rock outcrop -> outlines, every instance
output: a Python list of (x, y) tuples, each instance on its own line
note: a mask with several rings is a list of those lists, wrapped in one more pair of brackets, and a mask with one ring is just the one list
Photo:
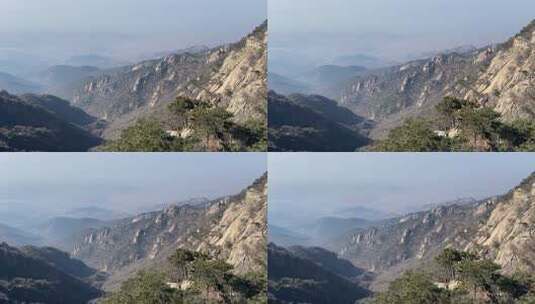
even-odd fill
[(506, 194), (463, 205), (448, 205), (394, 219), (385, 224), (352, 234), (345, 245), (339, 249), (340, 256), (349, 260), (358, 267), (379, 273), (425, 264), (444, 248), (449, 247), (470, 251), (491, 259), (500, 265), (505, 273), (520, 271), (535, 272), (535, 191), (535, 172), (519, 185)]
[(520, 118), (529, 119), (535, 119), (535, 19), (517, 35), (498, 47), (481, 50), (478, 54), (473, 64), (486, 63), (486, 69), (481, 71), (471, 83), (470, 88), (454, 93), (458, 96), (462, 96), (467, 99), (474, 100), (485, 106), (491, 107), (501, 114), (504, 119), (511, 120)]
[(533, 174), (517, 187), (504, 196), (500, 197), (495, 200), (490, 201), (485, 205), (477, 207), (476, 212), (484, 212), (481, 208), (492, 207), (492, 211), (484, 223), (479, 225), (477, 234), (464, 249), (475, 251), (484, 256), (493, 260), (500, 265), (506, 273), (512, 273), (516, 271), (522, 271), (531, 272), (535, 271), (535, 174)]
[(343, 88), (337, 98), (341, 105), (346, 106), (357, 114), (379, 122), (375, 131), (371, 134), (375, 137), (383, 137), (386, 131), (400, 124), (405, 118), (417, 116), (432, 117), (435, 105), (445, 97), (450, 96), (472, 100), (483, 106), (490, 107), (502, 115), (503, 119), (509, 121), (521, 118), (528, 119), (535, 119), (535, 21), (534, 20), (517, 35), (505, 43), (476, 50), (467, 50), (463, 52), (450, 52), (437, 55), (430, 59), (414, 61), (403, 65), (372, 71), (356, 78)]
[(111, 137), (138, 118), (149, 115), (156, 116), (165, 122), (166, 105), (171, 102), (179, 95), (207, 101), (232, 113), (236, 122), (241, 123), (252, 119), (265, 120), (267, 108), (267, 73), (266, 69), (267, 59), (267, 21), (239, 42), (207, 50), (202, 50), (193, 53), (183, 52), (166, 56), (160, 59), (142, 62), (134, 65), (102, 72), (100, 76), (88, 80), (80, 85), (70, 96), (74, 104), (82, 108), (91, 114), (111, 123), (103, 136)]
[(113, 286), (133, 272), (148, 267), (163, 267), (166, 263), (167, 257), (179, 248), (205, 252), (234, 266), (236, 273), (243, 274), (251, 272), (265, 271), (266, 263), (266, 249), (267, 225), (266, 221), (267, 199), (267, 174), (239, 194), (211, 201), (193, 206), (189, 205), (173, 206), (161, 211), (153, 212), (121, 220), (112, 226), (93, 230), (81, 237), (75, 245), (72, 255), (82, 260), (92, 267), (112, 274), (109, 284)]

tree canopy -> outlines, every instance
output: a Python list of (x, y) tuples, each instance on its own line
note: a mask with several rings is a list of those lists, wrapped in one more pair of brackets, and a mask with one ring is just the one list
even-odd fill
[(518, 273), (508, 276), (501, 273), (501, 267), (492, 261), (472, 253), (461, 251), (451, 248), (447, 248), (434, 258), (434, 266), (438, 266), (438, 271), (427, 269), (421, 269), (417, 271), (409, 271), (389, 284), (388, 288), (383, 292), (379, 293), (373, 298), (372, 303), (376, 304), (399, 303), (403, 304), (458, 303), (483, 303), (496, 304), (507, 303), (516, 304), (535, 303), (535, 275), (524, 273)]
[(384, 140), (380, 140), (371, 150), (390, 152), (408, 152), (419, 151), (423, 152), (436, 151), (495, 151), (499, 152), (514, 151), (535, 151), (535, 122), (521, 119), (510, 122), (504, 121), (499, 113), (488, 107), (481, 107), (469, 101), (446, 96), (436, 107), (437, 119), (433, 122), (419, 118), (409, 118), (399, 127), (392, 129)]
[(158, 152), (163, 151), (267, 151), (267, 128), (266, 123), (254, 119), (243, 123), (234, 122), (233, 114), (222, 108), (201, 100), (196, 100), (185, 97), (178, 97), (166, 107), (167, 108), (169, 119), (144, 118), (139, 120), (133, 125), (123, 130), (118, 139), (110, 142), (104, 146), (102, 150), (123, 152), (132, 151)]
[(104, 300), (103, 304), (134, 304), (138, 303), (149, 304), (167, 303), (172, 304), (192, 303), (259, 304), (267, 304), (267, 279), (264, 274), (251, 273), (243, 276), (234, 274), (232, 265), (201, 252), (197, 252), (185, 249), (177, 249), (168, 259), (167, 271), (140, 272), (123, 283), (118, 291), (110, 295)]

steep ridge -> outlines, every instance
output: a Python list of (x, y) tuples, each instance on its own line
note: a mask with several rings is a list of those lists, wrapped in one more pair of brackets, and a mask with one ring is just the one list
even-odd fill
[(315, 254), (307, 254), (307, 248), (299, 248), (299, 255), (293, 253), (289, 250), (275, 245), (271, 243), (268, 247), (269, 272), (268, 270), (269, 285), (268, 294), (270, 303), (284, 304), (287, 303), (329, 303), (352, 304), (357, 300), (367, 297), (370, 293), (364, 288), (360, 287), (356, 284), (330, 270), (324, 268), (314, 260), (308, 259), (318, 256)]
[(39, 253), (41, 249), (35, 248), (27, 248), (23, 250), (2, 243), (0, 246), (0, 302), (5, 303), (42, 303), (61, 304), (65, 303), (82, 304), (101, 296), (101, 292), (96, 288), (76, 276), (81, 274), (80, 270), (87, 271), (88, 267), (81, 263), (71, 260), (66, 255), (62, 255), (61, 261), (63, 266), (67, 265), (66, 260), (70, 260), (69, 265), (74, 266), (69, 268), (65, 267), (57, 268), (55, 266), (59, 260), (55, 263), (48, 260), (55, 254), (47, 253)]
[(89, 267), (79, 260), (71, 258), (67, 252), (64, 252), (52, 247), (45, 247), (25, 246), (18, 248), (21, 252), (30, 257), (44, 261), (58, 270), (70, 275), (96, 287), (105, 279), (106, 275), (103, 273)]
[(396, 272), (401, 269), (424, 264), (443, 249), (450, 246), (458, 249), (471, 251), (493, 260), (501, 266), (506, 273), (520, 271), (535, 272), (535, 236), (535, 172), (507, 194), (467, 204), (440, 206), (431, 210), (416, 213), (392, 220), (385, 224), (352, 234), (347, 242), (339, 251), (340, 256), (349, 260), (358, 267), (379, 273), (384, 272)]
[(384, 271), (393, 266), (416, 259), (421, 259), (443, 248), (449, 242), (467, 244), (468, 240), (465, 235), (475, 235), (477, 227), (473, 227), (473, 223), (481, 220), (485, 216), (474, 213), (474, 205), (466, 206), (453, 206), (442, 206), (428, 211), (412, 214), (392, 220), (381, 226), (372, 227), (363, 231), (359, 231), (351, 236), (349, 241), (339, 252), (341, 256), (352, 261), (356, 266), (376, 272)]
[(71, 122), (75, 117), (67, 113), (78, 113), (76, 109), (72, 109), (66, 102), (49, 96), (40, 97), (27, 95), (19, 98), (2, 91), (0, 95), (0, 137), (0, 151), (86, 151), (101, 143), (100, 139), (78, 125)]
[(467, 249), (476, 251), (500, 264), (506, 273), (511, 273), (518, 270), (522, 271), (531, 272), (535, 271), (535, 172), (531, 176), (526, 179), (517, 187), (495, 201), (495, 207), (484, 225), (480, 226), (477, 234), (466, 248)]
[(388, 119), (393, 115), (419, 115), (428, 111), (454, 86), (460, 81), (466, 78), (472, 73), (477, 73), (472, 65), (474, 54), (470, 53), (466, 54), (451, 53), (446, 55), (439, 55), (427, 60), (419, 60), (402, 65), (369, 72), (364, 76), (358, 77), (342, 90), (339, 102), (361, 116), (380, 121)]
[(105, 136), (109, 137), (138, 118), (149, 115), (158, 116), (165, 121), (165, 106), (179, 96), (184, 96), (204, 100), (227, 110), (233, 114), (236, 122), (244, 122), (252, 119), (265, 120), (267, 103), (266, 72), (267, 50), (267, 21), (239, 42), (200, 52), (173, 54), (160, 59), (147, 61), (134, 65), (108, 71), (81, 84), (72, 94), (73, 104), (82, 108), (90, 114), (111, 122)]
[(208, 253), (233, 265), (236, 272), (242, 274), (253, 272), (264, 271), (266, 266), (266, 245), (267, 175), (265, 175), (239, 194), (212, 201), (201, 205), (172, 206), (162, 211), (148, 213), (120, 221), (112, 226), (98, 229), (86, 234), (76, 242), (72, 255), (82, 260), (92, 267), (112, 274), (109, 284), (113, 285), (127, 277), (133, 272), (148, 267), (161, 267), (169, 255), (178, 247)]
[(479, 74), (477, 79), (471, 81), (470, 87), (462, 89), (454, 94), (468, 99), (475, 100), (485, 106), (492, 107), (507, 120), (512, 120), (520, 118), (535, 119), (535, 20), (534, 20), (518, 34), (505, 43), (494, 49), (487, 49), (479, 53), (475, 63), (482, 62), (489, 62), (486, 69)]
[(533, 119), (535, 115), (535, 21), (533, 21), (517, 35), (505, 43), (468, 52), (447, 52), (425, 60), (419, 60), (388, 68), (371, 71), (363, 76), (357, 77), (341, 90), (338, 97), (339, 102), (361, 116), (378, 121), (379, 125), (373, 135), (379, 137), (387, 130), (400, 124), (403, 119), (414, 116), (434, 116), (434, 107), (445, 95), (473, 100), (481, 105), (493, 108), (507, 120), (522, 118)]
[(336, 105), (336, 102), (320, 96), (307, 96), (296, 94), (285, 97), (270, 90), (268, 98), (269, 108), (268, 118), (269, 130), (269, 151), (353, 151), (369, 143), (365, 135), (360, 134), (367, 128), (367, 121)]
[(105, 126), (105, 122), (98, 119), (86, 113), (82, 110), (71, 105), (68, 101), (52, 95), (45, 95), (26, 94), (18, 96), (20, 99), (30, 104), (44, 108), (59, 118), (67, 122), (78, 126), (90, 131), (96, 135), (101, 134), (101, 129)]
[(310, 247), (296, 246), (293, 246), (286, 248), (289, 251), (294, 255), (299, 257), (313, 262), (325, 269), (345, 278), (350, 279), (356, 278), (365, 272), (361, 269), (357, 268), (348, 261), (340, 258), (333, 252), (332, 252), (320, 247)]

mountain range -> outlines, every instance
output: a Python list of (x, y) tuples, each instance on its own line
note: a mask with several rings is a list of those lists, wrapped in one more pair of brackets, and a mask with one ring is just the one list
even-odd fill
[[(267, 21), (238, 42), (213, 48), (197, 47), (177, 51), (160, 58), (129, 65), (111, 67), (100, 64), (101, 58), (79, 58), (70, 64), (53, 66), (42, 72), (33, 74), (32, 79), (40, 85), (34, 87), (31, 82), (8, 75), (0, 74), (0, 88), (9, 91), (1, 94), (2, 108), (0, 122), (0, 149), (11, 151), (84, 151), (93, 150), (105, 141), (117, 138), (123, 130), (142, 118), (154, 118), (163, 124), (166, 130), (174, 130), (176, 118), (168, 111), (168, 107), (178, 96), (203, 101), (210, 105), (226, 110), (232, 117), (232, 121), (239, 126), (258, 123), (264, 125), (267, 114), (267, 78), (266, 74), (267, 54)], [(71, 112), (79, 111), (78, 116), (85, 115), (91, 122), (72, 121), (73, 117), (65, 117), (51, 108), (61, 103), (62, 108)], [(48, 95), (16, 96), (23, 93), (45, 93)], [(52, 114), (43, 112), (43, 108)], [(40, 107), (32, 107), (37, 103)]]
[(195, 251), (201, 251), (216, 257), (233, 265), (236, 273), (242, 274), (265, 271), (267, 226), (266, 220), (267, 200), (267, 174), (239, 194), (194, 205), (172, 205), (163, 210), (146, 213), (116, 221), (107, 226), (90, 230), (78, 237), (71, 252), (72, 256), (83, 261), (93, 268), (110, 274), (110, 278), (106, 282), (103, 288), (112, 289), (134, 273), (142, 269), (151, 269), (162, 267), (169, 256), (178, 248), (184, 248)]
[[(325, 96), (335, 101), (341, 107), (348, 109), (356, 116), (369, 121), (368, 128), (353, 130), (353, 135), (365, 135), (370, 139), (369, 143), (384, 139), (391, 130), (399, 126), (410, 117), (426, 118), (432, 122), (437, 116), (436, 105), (448, 96), (473, 101), (477, 106), (490, 108), (500, 114), (503, 122), (510, 123), (519, 119), (533, 120), (535, 116), (535, 86), (534, 79), (535, 61), (534, 57), (535, 31), (535, 19), (516, 35), (503, 43), (480, 48), (464, 47), (447, 50), (434, 54), (427, 58), (415, 60), (401, 64), (390, 64), (368, 68), (362, 71), (353, 71), (349, 65), (346, 71), (339, 68), (330, 70), (332, 74), (329, 79), (304, 90), (287, 80), (279, 78), (274, 89), (279, 88), (281, 94), (303, 93), (316, 95), (302, 97), (305, 101), (302, 105), (317, 99), (317, 95)], [(305, 137), (309, 135), (315, 143), (314, 134), (297, 135), (290, 141), (281, 142), (276, 134), (270, 139), (277, 150), (294, 151), (352, 151), (363, 142), (355, 141), (353, 146), (347, 144), (343, 146), (330, 142), (321, 143), (323, 148), (310, 146)], [(270, 118), (279, 125), (292, 124), (292, 119), (276, 111)], [(324, 122), (318, 119), (317, 125), (306, 125), (310, 129), (324, 129)], [(345, 137), (344, 142), (350, 140), (346, 130), (332, 130)], [(298, 114), (294, 108), (294, 115), (309, 117), (307, 113)], [(338, 124), (342, 121), (334, 120), (331, 124)], [(291, 92), (295, 87), (299, 90)], [(269, 130), (277, 134), (277, 130)], [(349, 75), (354, 72), (354, 76)]]
[(269, 244), (269, 294), (274, 303), (329, 303), (329, 299), (337, 299), (335, 303), (355, 303), (378, 291), (384, 290), (386, 285), (408, 271), (437, 270), (431, 266), (435, 257), (442, 253), (446, 247), (472, 253), (480, 257), (489, 259), (500, 266), (502, 274), (509, 275), (534, 272), (535, 237), (535, 173), (532, 174), (507, 193), (480, 200), (464, 200), (436, 205), (429, 209), (372, 223), (367, 226), (353, 228), (341, 238), (330, 236), (338, 241), (330, 242), (328, 248), (295, 246), (287, 243), (284, 248), (274, 244)]
[(0, 262), (0, 303), (87, 303), (117, 289), (121, 283), (143, 270), (168, 272), (168, 258), (179, 248), (203, 253), (223, 261), (233, 266), (233, 274), (240, 276), (266, 273), (267, 224), (266, 220), (267, 204), (267, 173), (239, 193), (214, 200), (191, 200), (191, 204), (171, 204), (162, 210), (106, 221), (88, 218), (56, 217), (33, 227), (41, 238), (37, 238), (41, 243), (61, 248), (28, 246), (25, 241), (29, 234), (24, 234), (17, 229), (0, 226)]
[(350, 261), (356, 266), (379, 274), (376, 285), (379, 286), (397, 276), (401, 271), (422, 266), (447, 247), (453, 247), (461, 250), (470, 251), (494, 261), (502, 267), (504, 273), (510, 274), (516, 271), (524, 271), (529, 273), (535, 271), (535, 266), (532, 262), (535, 254), (533, 232), (535, 225), (535, 172), (516, 187), (505, 194), (478, 201), (459, 204), (448, 204), (439, 206), (432, 209), (411, 214), (388, 221), (381, 225), (358, 231), (349, 235), (346, 242), (337, 249), (339, 256)]
[(193, 52), (183, 52), (171, 54), (159, 59), (146, 61), (132, 65), (100, 72), (100, 75), (81, 82), (70, 92), (62, 97), (72, 101), (73, 105), (80, 107), (90, 114), (110, 122), (103, 136), (108, 138), (140, 117), (156, 116), (165, 122), (165, 107), (179, 95), (208, 102), (225, 109), (232, 113), (236, 122), (244, 123), (249, 120), (263, 120), (266, 114), (266, 63), (267, 23), (264, 23), (239, 42), (210, 49), (197, 49)]
[(377, 131), (371, 135), (379, 136), (392, 127), (398, 125), (403, 118), (418, 116), (429, 116), (434, 114), (434, 106), (446, 96), (450, 96), (472, 100), (483, 106), (492, 108), (502, 115), (504, 119), (509, 121), (520, 118), (534, 119), (535, 100), (533, 89), (534, 53), (535, 21), (531, 21), (521, 32), (504, 43), (479, 49), (465, 49), (445, 52), (429, 58), (370, 72), (363, 76), (357, 77), (342, 90), (337, 97), (340, 104), (350, 109), (355, 113), (378, 122)]

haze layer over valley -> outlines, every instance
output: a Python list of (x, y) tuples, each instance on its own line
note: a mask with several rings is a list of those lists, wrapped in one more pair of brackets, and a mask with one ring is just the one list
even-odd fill
[[(269, 233), (270, 296), (279, 303), (303, 302), (324, 303), (336, 298), (339, 303), (350, 303), (370, 297), (377, 302), (405, 287), (410, 288), (413, 279), (407, 271), (420, 272), (433, 283), (442, 283), (443, 279), (432, 276), (435, 258), (447, 248), (474, 253), (478, 259), (498, 264), (500, 275), (509, 276), (515, 273), (533, 271), (533, 266), (529, 261), (533, 256), (533, 238), (529, 237), (533, 221), (533, 154), (509, 154), (367, 154), (332, 153), (328, 154), (270, 154)], [(477, 292), (476, 297), (487, 298), (491, 292)], [(453, 297), (454, 291), (445, 290), (442, 296)], [(391, 284), (408, 284), (402, 286), (389, 284), (401, 277), (400, 282)]]
[(45, 5), (37, 2), (21, 4), (17, 1), (4, 1), (0, 8), (1, 25), (10, 31), (0, 32), (0, 105), (2, 112), (0, 119), (0, 151), (80, 151), (97, 150), (126, 151), (175, 151), (264, 150), (266, 111), (267, 19), (265, 3), (236, 0), (223, 4), (210, 1), (174, 1), (160, 0), (145, 4), (133, 5), (127, 1), (96, 1), (80, 4), (62, 0), (53, 0), (46, 4), (46, 9), (55, 12), (47, 17), (41, 15)]
[[(534, 4), (529, 1), (516, 1), (513, 5), (499, 1), (413, 1), (402, 4), (393, 0), (355, 2), (340, 0), (335, 2), (273, 1), (270, 5), (271, 20), (269, 89), (276, 92), (269, 95), (270, 108), (275, 109), (270, 117), (270, 151), (351, 151), (362, 150), (385, 151), (532, 151), (535, 135), (532, 130), (534, 100), (533, 61)], [(476, 121), (492, 126), (483, 129), (476, 126)], [(323, 107), (317, 106), (321, 95)], [(457, 109), (451, 103), (460, 105)], [(449, 124), (454, 119), (457, 123)]]
[[(264, 289), (254, 278), (265, 274), (267, 220), (266, 176), (266, 159), (264, 155), (252, 153), (246, 155), (228, 154), (102, 154), (97, 156), (75, 154), (43, 155), (27, 154), (5, 155), (0, 159), (3, 168), (7, 169), (0, 178), (0, 256), (0, 298), (13, 302), (69, 303), (86, 303), (90, 300), (100, 298), (106, 303), (113, 303), (128, 292), (134, 297), (137, 291), (122, 284), (140, 283), (139, 288), (149, 288), (155, 293), (165, 292), (170, 299), (185, 299), (196, 301), (229, 297), (237, 301), (265, 298)], [(206, 277), (185, 277), (176, 269), (178, 261), (170, 258), (176, 254), (190, 254), (196, 257), (189, 267), (204, 267), (204, 271), (220, 271), (217, 265), (224, 267), (221, 273), (226, 279), (220, 285), (209, 287), (209, 294), (198, 294), (199, 285)], [(251, 288), (245, 294), (241, 289), (243, 283)], [(190, 282), (187, 287), (176, 287), (186, 280)], [(156, 288), (157, 284), (163, 284), (160, 291)], [(231, 171), (240, 172), (229, 175)]]

